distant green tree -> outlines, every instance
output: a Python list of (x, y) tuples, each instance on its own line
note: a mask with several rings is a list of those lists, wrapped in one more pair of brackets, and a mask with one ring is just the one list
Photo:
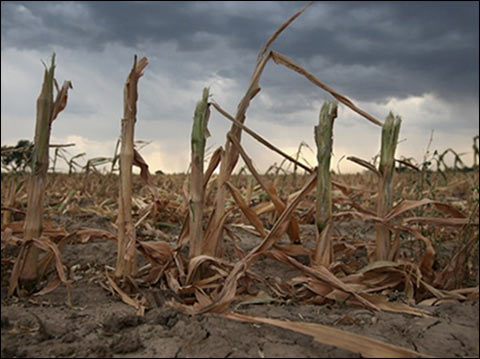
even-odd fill
[(3, 168), (16, 172), (23, 171), (30, 167), (32, 158), (33, 150), (33, 143), (28, 140), (19, 140), (15, 146), (2, 146), (1, 149), (2, 154), (1, 157), (1, 164)]

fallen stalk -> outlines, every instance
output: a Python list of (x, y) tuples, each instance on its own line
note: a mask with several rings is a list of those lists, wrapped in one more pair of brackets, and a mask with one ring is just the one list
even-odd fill
[(248, 134), (259, 142), (271, 150), (277, 153), (298, 166), (302, 168), (307, 172), (312, 173), (313, 169), (309, 167), (298, 161), (281, 150), (269, 142), (242, 123), (238, 121), (224, 110), (217, 104), (213, 102), (209, 103), (219, 112), (226, 118), (233, 122), (237, 126), (243, 130)]

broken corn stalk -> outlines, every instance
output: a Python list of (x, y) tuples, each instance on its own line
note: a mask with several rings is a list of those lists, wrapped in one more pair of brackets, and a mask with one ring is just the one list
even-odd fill
[[(37, 115), (35, 129), (34, 147), (32, 158), (32, 172), (29, 180), (28, 189), (28, 195), (27, 212), (25, 221), (24, 236), (24, 240), (26, 244), (26, 251), (21, 251), (17, 259), (20, 270), (19, 279), (22, 285), (27, 288), (35, 285), (38, 279), (38, 258), (40, 249), (29, 241), (33, 239), (39, 239), (42, 233), (43, 223), (43, 195), (45, 191), (46, 177), (49, 164), (49, 146), (52, 123), (63, 109), (65, 109), (67, 103), (68, 91), (72, 86), (71, 81), (65, 81), (60, 90), (54, 77), (55, 61), (55, 52), (51, 60), (51, 64), (48, 69), (45, 65), (44, 78), (41, 92), (37, 100)], [(17, 284), (11, 282), (8, 294), (12, 294)], [(54, 84), (57, 90), (57, 94), (54, 101), (53, 92)], [(18, 276), (12, 275), (12, 279)]]
[(315, 138), (317, 149), (318, 168), (316, 202), (316, 224), (319, 235), (317, 241), (317, 245), (313, 262), (317, 265), (324, 265), (328, 267), (332, 259), (332, 248), (328, 234), (322, 232), (329, 231), (330, 226), (327, 226), (331, 217), (331, 191), (330, 168), (330, 163), (333, 139), (333, 124), (334, 120), (337, 116), (338, 103), (334, 101), (326, 101), (321, 108), (318, 126), (315, 126)]
[[(45, 70), (44, 75), (44, 79), (40, 96), (37, 100), (37, 117), (35, 131), (35, 142), (32, 161), (32, 173), (29, 181), (28, 190), (28, 196), (27, 213), (25, 223), (24, 241), (26, 241), (32, 238), (39, 238), (41, 234), (42, 228), (43, 211), (42, 204), (46, 178), (46, 174), (48, 167), (48, 154), (51, 124), (51, 116), (53, 109), (53, 85), (55, 62), (55, 56), (53, 54), (50, 68)], [(28, 248), (24, 264), (20, 277), (20, 281), (25, 283), (30, 282), (35, 282), (37, 278), (37, 263), (39, 252), (38, 248), (31, 244)]]
[(191, 137), (191, 163), (190, 188), (189, 214), (190, 226), (190, 247), (189, 254), (190, 258), (202, 254), (203, 240), (202, 220), (203, 216), (203, 199), (204, 195), (203, 184), (204, 155), (205, 149), (207, 129), (207, 125), (210, 113), (208, 102), (209, 92), (208, 88), (203, 88), (202, 100), (197, 103), (194, 115), (194, 119)]
[(132, 169), (134, 158), (134, 127), (136, 120), (138, 92), (137, 87), (139, 78), (143, 75), (143, 70), (148, 64), (147, 58), (143, 57), (139, 62), (135, 54), (133, 66), (125, 84), (124, 91), (124, 112), (122, 121), (121, 136), (121, 148), (119, 157), (120, 163), (120, 178), (119, 201), (118, 220), (117, 218), (118, 230), (117, 261), (115, 275), (118, 278), (128, 276), (133, 276), (137, 273), (136, 253), (135, 255), (136, 233), (134, 223), (132, 217)]
[[(394, 157), (398, 139), (401, 122), (400, 116), (395, 116), (390, 112), (382, 128), (381, 152), (380, 157), (379, 171), (381, 175), (379, 185), (377, 208), (377, 216), (383, 218), (390, 210), (392, 206), (392, 182), (395, 166), (395, 161)], [(376, 226), (376, 260), (387, 260), (390, 249), (390, 233), (388, 228), (379, 222)]]

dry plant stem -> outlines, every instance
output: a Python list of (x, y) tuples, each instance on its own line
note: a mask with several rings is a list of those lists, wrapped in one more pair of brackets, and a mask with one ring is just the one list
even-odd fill
[[(254, 71), (251, 78), (250, 84), (246, 93), (238, 105), (235, 120), (243, 124), (245, 120), (245, 115), (251, 100), (261, 90), (258, 85), (259, 79), (267, 62), (271, 57), (271, 53), (267, 53), (269, 47), (286, 27), (308, 8), (313, 3), (310, 3), (286, 21), (268, 40), (259, 53)], [(225, 184), (229, 178), (235, 166), (238, 159), (238, 152), (231, 146), (230, 142), (227, 138), (225, 146), (225, 160), (221, 162), (220, 172), (217, 183), (217, 193), (215, 211), (215, 220), (211, 222), (216, 227), (220, 226), (225, 210), (226, 191)], [(206, 245), (206, 253), (215, 257), (219, 241), (222, 235), (222, 230), (220, 229), (217, 236), (213, 237)], [(233, 124), (229, 133), (233, 136), (240, 142), (241, 138), (241, 128)]]
[[(337, 115), (338, 103), (331, 101), (326, 101), (321, 108), (319, 119), (319, 125), (315, 127), (315, 138), (317, 149), (318, 172), (317, 181), (316, 204), (316, 218), (317, 232), (320, 236), (317, 236), (317, 244), (313, 262), (316, 265), (323, 265), (328, 267), (333, 259), (333, 248), (330, 239), (329, 233), (332, 225), (331, 220), (331, 192), (330, 165), (333, 137), (333, 123)], [(331, 225), (327, 226), (328, 222)]]
[[(394, 157), (398, 139), (401, 121), (400, 116), (395, 116), (390, 112), (382, 128), (382, 135), (381, 150), (379, 170), (381, 177), (380, 176), (377, 207), (377, 217), (384, 218), (387, 213), (391, 210), (392, 204), (392, 180), (395, 168), (395, 162)], [(379, 222), (376, 226), (376, 260), (387, 260), (388, 257), (395, 257), (395, 253), (390, 253), (390, 234), (389, 229), (384, 225)]]
[(303, 68), (297, 64), (292, 60), (283, 55), (272, 50), (271, 53), (272, 58), (276, 64), (280, 64), (285, 66), (293, 70), (306, 77), (310, 81), (321, 88), (328, 92), (335, 98), (342, 103), (371, 122), (379, 126), (382, 126), (382, 123), (376, 119), (371, 115), (357, 107), (354, 103), (347, 98), (329, 87), (322, 82)]
[(306, 6), (296, 13), (277, 29), (275, 33), (271, 35), (271, 36), (267, 41), (265, 45), (260, 52), (257, 58), (257, 65), (258, 65), (270, 46), (284, 29), (289, 25), (309, 7), (313, 4), (313, 1), (310, 1)]
[(139, 78), (144, 74), (142, 72), (149, 62), (144, 56), (137, 64), (137, 56), (135, 55), (134, 60), (134, 64), (125, 84), (124, 91), (124, 107), (121, 132), (121, 148), (119, 157), (120, 163), (120, 179), (118, 221), (118, 235), (117, 262), (115, 274), (116, 278), (130, 276), (135, 276), (137, 269), (135, 250), (136, 234), (131, 211), (132, 205), (131, 201), (132, 193), (132, 168), (134, 156), (134, 127), (136, 119), (138, 93), (137, 88)]
[(301, 163), (297, 160), (285, 153), (256, 133), (248, 127), (241, 123), (235, 120), (235, 118), (229, 114), (224, 110), (217, 104), (212, 102), (213, 103), (209, 103), (222, 114), (226, 118), (233, 122), (237, 126), (239, 127), (259, 142), (271, 150), (279, 154), (296, 165), (302, 168), (309, 173), (313, 171), (311, 168)]
[[(245, 197), (245, 202), (248, 206), (251, 202), (252, 195), (253, 189), (253, 178), (248, 176), (247, 185)], [(244, 222), (248, 221), (248, 219), (243, 213), (242, 215), (242, 221)]]
[[(297, 180), (296, 179), (297, 169), (297, 165), (295, 162), (294, 166), (292, 178), (292, 184), (295, 188)], [(306, 144), (302, 141), (299, 146), (296, 154), (296, 158), (295, 159), (297, 163), (299, 159), (302, 147), (303, 146)]]
[[(260, 177), (258, 173), (255, 169), (251, 160), (247, 155), (238, 141), (232, 136), (228, 134), (228, 137), (232, 142), (239, 153), (252, 174), (268, 195), (274, 205), (276, 210), (279, 215), (285, 210), (285, 205), (279, 197), (275, 189), (275, 187), (270, 184)], [(290, 220), (287, 232), (290, 238), (293, 243), (298, 243), (300, 240), (300, 234), (298, 222), (292, 217)]]
[[(40, 96), (37, 101), (37, 117), (36, 122), (32, 168), (32, 172), (29, 180), (28, 189), (28, 195), (27, 212), (25, 221), (24, 240), (27, 241), (33, 238), (39, 238), (42, 231), (43, 209), (43, 196), (45, 189), (46, 175), (48, 168), (48, 154), (51, 126), (51, 121), (53, 110), (53, 86), (55, 62), (55, 54), (53, 54), (50, 68), (44, 72), (44, 79)], [(26, 255), (20, 277), (20, 281), (24, 284), (37, 282), (37, 270), (39, 249), (30, 243)]]
[[(12, 208), (14, 207), (15, 201), (16, 187), (16, 183), (12, 181), (12, 182), (8, 191), (7, 190), (5, 207)], [(7, 210), (3, 213), (2, 220), (2, 226), (7, 225), (12, 222), (12, 212), (11, 210)]]
[(204, 307), (189, 310), (191, 314), (198, 314), (210, 312), (221, 312), (225, 310), (234, 298), (237, 286), (238, 279), (243, 275), (250, 265), (258, 256), (261, 252), (265, 251), (274, 245), (285, 231), (287, 227), (289, 218), (302, 199), (314, 188), (316, 180), (317, 173), (314, 171), (307, 180), (305, 184), (294, 199), (288, 205), (280, 216), (267, 236), (243, 258), (237, 262), (225, 281), (222, 289), (212, 303)]
[(114, 153), (112, 159), (112, 163), (110, 173), (114, 173), (113, 172), (115, 168), (115, 164), (117, 163), (118, 159), (118, 149), (121, 141), (122, 140), (118, 139), (115, 146)]
[(198, 102), (195, 110), (193, 128), (191, 138), (191, 163), (190, 188), (189, 219), (190, 219), (190, 242), (189, 257), (191, 258), (202, 254), (203, 240), (203, 231), (202, 227), (203, 209), (204, 190), (203, 171), (204, 155), (206, 140), (206, 130), (210, 112), (208, 103), (209, 89), (204, 87), (203, 91), (202, 100)]
[(254, 323), (268, 324), (273, 325), (307, 335), (312, 336), (314, 340), (324, 344), (331, 345), (356, 353), (360, 353), (362, 357), (392, 358), (418, 358), (431, 357), (422, 353), (414, 351), (377, 340), (368, 337), (315, 323), (288, 321), (282, 321), (274, 319), (248, 316), (230, 312), (222, 315), (230, 319)]
[[(224, 160), (221, 161), (220, 172), (217, 182), (218, 189), (216, 198), (215, 217), (215, 227), (219, 226), (225, 212), (226, 191), (225, 184), (229, 178), (235, 166), (238, 159), (238, 152), (231, 145), (230, 141), (227, 139), (225, 146), (225, 151)], [(238, 106), (237, 113), (235, 119), (241, 123), (245, 122), (245, 114), (250, 102), (253, 98), (260, 90), (258, 83), (259, 78), (270, 56), (269, 54), (260, 64), (254, 73), (251, 83), (246, 94)], [(206, 250), (205, 254), (213, 256), (217, 255), (219, 241), (222, 235), (222, 230), (220, 229), (217, 236), (211, 238), (207, 244), (206, 242)], [(241, 128), (233, 124), (229, 134), (230, 134), (240, 141), (241, 137)]]
[(262, 222), (251, 208), (249, 208), (247, 202), (243, 200), (240, 191), (228, 180), (226, 184), (230, 191), (235, 201), (247, 219), (256, 229), (260, 235), (263, 239), (267, 234), (267, 232), (263, 226)]
[[(250, 135), (259, 142), (271, 150), (277, 153), (309, 173), (313, 173), (313, 169), (302, 163), (285, 153), (256, 133), (248, 127), (241, 123), (237, 121), (228, 113), (224, 110), (217, 104), (211, 101), (210, 104), (228, 119), (243, 130)], [(340, 183), (332, 180), (331, 183), (336, 186), (341, 188), (344, 186)], [(372, 166), (372, 167), (376, 173), (378, 171)], [(347, 158), (352, 160), (352, 157)]]
[[(223, 156), (224, 151), (221, 146), (215, 150), (210, 159), (208, 167), (203, 176), (203, 191), (205, 197), (205, 192), (209, 181), (211, 176), (215, 170), (218, 166)], [(178, 238), (177, 244), (175, 245), (174, 250), (177, 250), (184, 247), (187, 242), (189, 238), (190, 226), (190, 215), (188, 212), (182, 224), (182, 229)], [(208, 236), (204, 232), (204, 247)], [(206, 228), (208, 228), (212, 225), (209, 223)], [(210, 222), (212, 219), (210, 217)]]
[[(357, 107), (348, 99), (327, 86), (294, 62), (286, 57), (274, 51), (267, 52), (268, 48), (283, 30), (311, 4), (309, 4), (286, 22), (273, 34), (259, 54), (256, 67), (251, 79), (250, 85), (245, 95), (238, 106), (235, 120), (243, 124), (245, 120), (245, 114), (250, 102), (253, 98), (260, 90), (258, 83), (260, 77), (266, 64), (271, 57), (276, 63), (284, 65), (303, 75), (318, 86), (332, 94), (336, 99), (375, 124), (381, 126), (382, 124), (372, 116)], [(226, 161), (222, 161), (220, 173), (218, 180), (218, 190), (216, 199), (215, 220), (215, 225), (218, 226), (225, 210), (225, 183), (228, 179), (236, 164), (238, 159), (238, 152), (232, 148), (228, 140), (225, 145), (226, 157)], [(221, 229), (217, 238), (213, 238), (212, 242), (208, 243), (209, 249), (208, 254), (214, 255), (221, 235)], [(234, 123), (229, 133), (235, 137), (240, 143), (241, 135), (241, 128)]]
[[(65, 81), (60, 90), (54, 77), (55, 61), (55, 52), (52, 56), (50, 68), (45, 67), (44, 78), (41, 92), (37, 102), (37, 113), (32, 164), (32, 172), (29, 180), (28, 189), (27, 213), (25, 221), (24, 238), (25, 242), (39, 238), (42, 232), (43, 210), (43, 194), (45, 190), (46, 176), (48, 170), (49, 160), (49, 153), (51, 125), (61, 111), (65, 108), (67, 103), (68, 91), (72, 86), (71, 81)], [(11, 277), (18, 277), (24, 286), (29, 286), (37, 281), (38, 273), (38, 261), (39, 249), (30, 242), (27, 246), (26, 251), (22, 251), (18, 258), (20, 274)], [(8, 293), (12, 295), (17, 283), (11, 283)], [(57, 95), (54, 102), (53, 97), (53, 88), (54, 84), (57, 90)]]

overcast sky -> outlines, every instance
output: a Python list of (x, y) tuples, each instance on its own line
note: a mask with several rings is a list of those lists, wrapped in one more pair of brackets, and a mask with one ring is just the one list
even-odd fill
[[(68, 150), (70, 156), (86, 151), (84, 160), (99, 156), (112, 156), (120, 131), (124, 83), (133, 63), (134, 54), (147, 57), (149, 64), (139, 82), (138, 116), (135, 131), (137, 140), (152, 141), (141, 152), (153, 171), (182, 172), (187, 170), (190, 156), (190, 134), (194, 109), (204, 87), (209, 86), (213, 100), (233, 115), (247, 88), (259, 49), (276, 29), (308, 2), (141, 2), (39, 2), (1, 1), (1, 145), (15, 145), (19, 139), (33, 139), (36, 101), (40, 91), (43, 74), (42, 60), (49, 64), (52, 53), (56, 53), (56, 78), (60, 85), (65, 79), (73, 82), (67, 107), (53, 123), (51, 143), (77, 143)], [(471, 165), (473, 156), (472, 139), (479, 131), (479, 2), (316, 2), (281, 34), (271, 48), (292, 59), (325, 83), (383, 122), (390, 111), (403, 118), (396, 158), (412, 157), (421, 162), (433, 129), (432, 151), (450, 148), (466, 154), (461, 158)], [(303, 149), (304, 156), (314, 166), (315, 150), (313, 132), (322, 103), (334, 98), (295, 72), (270, 61), (260, 81), (261, 92), (256, 96), (247, 112), (246, 124), (288, 153), (293, 155), (303, 140), (313, 149)], [(347, 160), (338, 161), (346, 154), (370, 160), (379, 152), (381, 129), (340, 104), (339, 115), (335, 122), (332, 170), (346, 172), (362, 170)], [(242, 141), (260, 171), (283, 160), (244, 135)], [(224, 143), (230, 123), (213, 110), (208, 127), (212, 135), (206, 142), (211, 151)]]

